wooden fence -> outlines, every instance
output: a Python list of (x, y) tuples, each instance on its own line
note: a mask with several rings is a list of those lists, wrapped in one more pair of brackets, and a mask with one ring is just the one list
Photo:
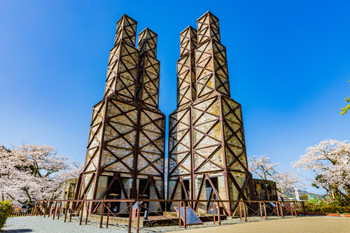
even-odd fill
[[(283, 218), (288, 215), (291, 216), (305, 215), (304, 202), (288, 201), (237, 201), (215, 200), (174, 200), (130, 199), (92, 200), (87, 199), (83, 200), (40, 200), (34, 201), (34, 205), (30, 214), (33, 216), (51, 217), (53, 219), (58, 219), (62, 218), (64, 222), (71, 222), (73, 217), (78, 221), (80, 225), (89, 223), (89, 219), (98, 220), (100, 228), (104, 226), (108, 229), (111, 219), (119, 225), (126, 225), (129, 233), (133, 230), (138, 233), (143, 227), (154, 226), (158, 224), (173, 225), (177, 225), (185, 228), (191, 224), (186, 216), (189, 212), (184, 210), (191, 209), (195, 214), (205, 221), (213, 221), (214, 224), (221, 224), (224, 219), (235, 218), (247, 222), (250, 217), (257, 217), (263, 220), (266, 220), (273, 216)], [(212, 209), (211, 213), (202, 214), (199, 206), (207, 206), (211, 204)], [(163, 211), (152, 211), (149, 206), (156, 201)], [(112, 205), (116, 206), (118, 202), (120, 207), (123, 202), (123, 208), (116, 209), (112, 209)], [(175, 209), (179, 210), (176, 213)]]

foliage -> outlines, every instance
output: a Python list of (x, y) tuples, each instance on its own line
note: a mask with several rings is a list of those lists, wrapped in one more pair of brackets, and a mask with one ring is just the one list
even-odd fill
[(2, 229), (5, 224), (7, 218), (11, 213), (12, 209), (12, 205), (10, 201), (0, 201), (0, 230)]
[(26, 204), (30, 206), (33, 200), (44, 199), (57, 199), (61, 193), (60, 183), (67, 179), (77, 177), (81, 170), (80, 166), (73, 162), (68, 161), (68, 158), (64, 156), (58, 156), (54, 148), (46, 145), (24, 145), (12, 148), (10, 150), (0, 146), (0, 197), (2, 200), (6, 199), (13, 200), (13, 205)]
[(285, 171), (287, 172), (280, 172), (275, 169), (275, 167), (279, 165), (277, 164), (273, 164), (270, 160), (270, 158), (265, 155), (259, 156), (261, 157), (254, 156), (249, 159), (249, 168), (251, 172), (259, 177), (264, 180), (272, 180), (276, 182), (278, 192), (279, 192), (280, 196), (288, 189), (293, 189), (301, 186), (301, 183), (299, 179), (299, 176), (293, 172)]
[(305, 211), (307, 212), (326, 213), (350, 213), (350, 207), (349, 205), (345, 206), (343, 206), (337, 202), (326, 202), (322, 201), (318, 203), (314, 202), (307, 202), (305, 205)]
[[(346, 106), (345, 107), (341, 109), (341, 115), (344, 115), (346, 112), (347, 114), (347, 112), (350, 108), (350, 104), (349, 104)], [(346, 97), (345, 100), (348, 104), (350, 101), (350, 98), (348, 97)]]
[(296, 167), (311, 171), (314, 173), (313, 186), (317, 188), (324, 188), (332, 198), (344, 204), (350, 204), (350, 143), (337, 141), (338, 140), (324, 140), (317, 145), (307, 148), (306, 154), (302, 155), (299, 160), (293, 163), (293, 166)]

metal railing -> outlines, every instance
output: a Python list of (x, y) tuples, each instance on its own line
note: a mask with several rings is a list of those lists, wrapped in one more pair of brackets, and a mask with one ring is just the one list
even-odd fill
[[(185, 228), (192, 223), (188, 222), (186, 217), (187, 211), (183, 210), (190, 206), (194, 213), (203, 221), (211, 221), (215, 224), (221, 225), (223, 220), (234, 219), (247, 222), (249, 218), (255, 217), (265, 221), (272, 216), (282, 218), (288, 215), (292, 216), (305, 215), (304, 202), (290, 201), (238, 201), (216, 200), (175, 200), (153, 199), (127, 199), (95, 200), (85, 199), (83, 200), (40, 200), (34, 201), (34, 205), (32, 209), (31, 215), (37, 216), (50, 217), (53, 219), (63, 218), (64, 222), (68, 221), (71, 222), (73, 217), (80, 225), (89, 223), (89, 218), (91, 222), (98, 222), (101, 229), (104, 224), (107, 229), (112, 221), (119, 226), (126, 226), (128, 233), (132, 231), (139, 232), (143, 227), (147, 227), (159, 225), (177, 225)], [(153, 206), (157, 205), (159, 211), (149, 208), (152, 202)], [(174, 211), (176, 206), (179, 212)], [(117, 206), (112, 210), (112, 205)], [(140, 216), (142, 212), (144, 216)]]

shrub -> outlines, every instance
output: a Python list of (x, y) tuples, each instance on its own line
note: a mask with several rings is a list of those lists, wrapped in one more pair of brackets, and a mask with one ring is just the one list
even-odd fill
[(12, 206), (11, 202), (7, 201), (0, 201), (0, 230), (2, 229), (5, 224), (7, 218), (10, 214), (12, 210)]
[(324, 202), (322, 201), (318, 203), (311, 202), (307, 202), (305, 205), (305, 208), (306, 212), (328, 213), (350, 213), (350, 206), (343, 206), (336, 202)]

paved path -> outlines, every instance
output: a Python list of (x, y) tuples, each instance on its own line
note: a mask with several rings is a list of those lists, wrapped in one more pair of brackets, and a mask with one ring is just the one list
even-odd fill
[(253, 232), (256, 233), (350, 233), (350, 218), (338, 217), (330, 217), (326, 216), (324, 217), (303, 217), (284, 219), (264, 221), (258, 222), (254, 222), (243, 224), (237, 224), (221, 226), (196, 229), (190, 229), (183, 231), (176, 231), (176, 233), (242, 233), (240, 232), (249, 233)]

